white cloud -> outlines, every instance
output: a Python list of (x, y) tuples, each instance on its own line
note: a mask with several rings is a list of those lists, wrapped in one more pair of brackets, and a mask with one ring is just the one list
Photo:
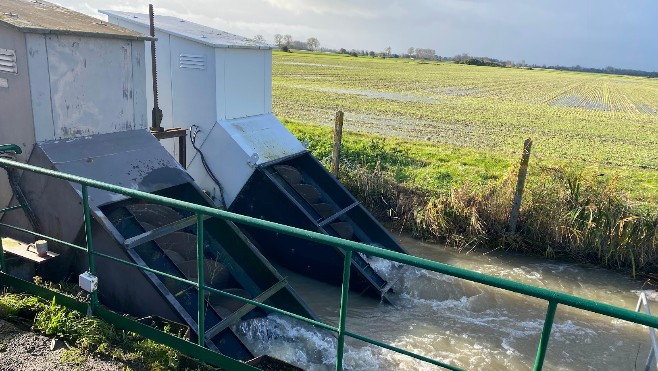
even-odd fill
[(382, 2), (376, 1), (360, 1), (338, 0), (334, 1), (314, 0), (266, 0), (270, 5), (277, 8), (283, 9), (294, 14), (299, 15), (310, 13), (321, 15), (326, 15), (361, 18), (366, 20), (376, 18), (381, 14), (376, 10), (381, 6)]
[[(324, 46), (337, 48), (379, 50), (390, 45), (396, 52), (402, 52), (410, 46), (435, 48), (439, 55), (452, 55), (465, 52), (470, 54), (516, 60), (525, 59), (528, 63), (602, 66), (611, 65), (621, 67), (658, 70), (658, 50), (646, 46), (654, 44), (652, 15), (658, 14), (658, 3), (653, 0), (602, 0), (596, 1), (544, 0), (263, 0), (153, 0), (157, 14), (172, 15), (248, 37), (261, 34), (270, 40), (277, 33), (293, 35), (294, 39), (303, 40), (309, 37), (317, 37)], [(90, 15), (99, 16), (95, 9), (110, 9), (145, 13), (148, 9), (148, 1), (122, 0), (54, 0), (64, 6)]]

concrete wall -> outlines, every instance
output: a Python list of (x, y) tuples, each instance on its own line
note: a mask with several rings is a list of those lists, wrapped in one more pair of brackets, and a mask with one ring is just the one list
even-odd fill
[[(30, 103), (31, 99), (28, 66), (28, 51), (26, 47), (25, 35), (11, 28), (0, 25), (0, 48), (14, 50), (16, 54), (17, 73), (0, 72), (0, 144), (18, 144), (22, 149), (24, 154), (18, 155), (17, 159), (22, 162), (26, 162), (35, 144), (35, 137), (32, 113)], [(12, 195), (5, 171), (0, 168), (0, 209), (8, 206)], [(14, 213), (21, 213), (21, 211), (14, 211)]]

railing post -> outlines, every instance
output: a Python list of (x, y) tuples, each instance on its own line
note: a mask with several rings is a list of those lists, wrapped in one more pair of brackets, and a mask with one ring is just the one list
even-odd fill
[(347, 315), (348, 301), (349, 285), (352, 253), (351, 249), (345, 252), (342, 288), (340, 308), (339, 321), (337, 345), (337, 351), (336, 370), (341, 371), (343, 367), (344, 346), (345, 336), (345, 326)]
[(521, 205), (527, 174), (531, 148), (532, 146), (532, 140), (529, 138), (524, 141), (524, 147), (520, 164), (516, 187), (511, 210), (508, 228), (509, 233), (514, 234), (516, 233), (517, 224), (520, 212)]
[[(648, 327), (649, 332), (652, 343), (652, 348), (646, 361), (645, 370), (651, 370), (654, 359), (656, 360), (656, 365), (658, 370), (658, 358), (656, 358), (658, 355), (658, 341), (656, 337), (655, 331), (653, 327)], [(651, 315), (650, 307), (649, 307), (646, 295), (646, 291), (642, 290), (639, 296), (639, 299), (635, 311), (640, 312), (643, 305), (646, 313), (647, 314)]]
[(203, 252), (204, 248), (203, 235), (204, 231), (203, 226), (203, 216), (201, 213), (197, 213), (197, 263), (198, 285), (198, 332), (198, 344), (203, 347), (205, 342), (205, 319), (204, 296), (204, 254)]
[(544, 361), (550, 335), (558, 303), (555, 301), (549, 301), (549, 304), (538, 348), (534, 369), (536, 371), (541, 371), (543, 366)]
[(0, 234), (0, 271), (4, 273), (7, 273), (6, 264), (4, 255), (4, 251), (2, 241), (2, 234)]
[[(94, 276), (96, 276), (94, 257), (94, 252), (92, 240), (91, 220), (89, 203), (88, 188), (86, 185), (81, 185), (82, 189), (83, 207), (86, 237), (86, 245), (89, 263), (89, 272)], [(98, 303), (97, 289), (95, 290), (90, 293), (91, 294), (90, 309), (92, 315)]]
[(343, 111), (337, 111), (336, 114), (335, 120), (334, 137), (334, 141), (332, 155), (332, 172), (337, 179), (339, 175), (339, 168), (341, 147), (342, 137), (342, 131), (344, 115)]

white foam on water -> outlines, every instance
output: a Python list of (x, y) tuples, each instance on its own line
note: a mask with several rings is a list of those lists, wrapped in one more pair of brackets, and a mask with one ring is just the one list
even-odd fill
[(335, 364), (336, 340), (329, 332), (317, 329), (299, 321), (276, 314), (265, 317), (243, 321), (236, 330), (240, 336), (244, 338), (251, 347), (253, 352), (258, 355), (267, 354), (274, 356), (282, 360), (309, 370), (321, 370), (328, 369)]
[[(374, 270), (389, 282), (395, 281), (391, 297), (396, 307), (385, 305), (350, 309), (348, 321), (349, 330), (457, 367), (468, 369), (528, 369), (532, 367), (539, 337), (543, 329), (547, 303), (457, 278), (380, 259), (364, 256)], [(334, 334), (280, 315), (271, 315), (267, 317), (242, 322), (236, 330), (256, 355), (267, 354), (309, 370), (331, 370), (335, 368), (336, 338)], [(551, 332), (551, 349), (546, 362), (556, 362), (550, 366), (562, 369), (586, 369), (591, 361), (590, 352), (598, 352), (598, 365), (627, 365), (626, 359), (619, 361), (620, 352), (639, 346), (631, 340), (617, 340), (615, 334), (624, 335), (628, 322), (608, 319), (605, 323), (594, 317), (577, 315), (561, 306)], [(344, 367), (348, 370), (433, 370), (427, 363), (348, 338), (345, 350)], [(542, 282), (557, 272), (566, 275), (574, 273), (575, 267), (561, 264), (529, 264), (499, 267), (499, 275), (513, 280)], [(323, 315), (331, 323), (337, 320), (338, 308)], [(366, 320), (354, 321), (355, 312)], [(614, 342), (606, 343), (611, 336), (615, 338)], [(494, 269), (482, 266), (486, 272)]]
[(518, 356), (519, 354), (519, 352), (514, 348), (510, 345), (510, 342), (508, 338), (504, 338), (501, 343), (502, 348), (505, 349), (505, 353), (508, 355), (514, 356)]
[[(257, 356), (267, 354), (310, 371), (335, 370), (337, 339), (331, 332), (315, 328), (305, 323), (276, 314), (272, 314), (266, 317), (244, 321), (235, 329), (238, 334)], [(355, 342), (347, 340), (344, 355), (344, 370), (381, 370), (396, 369), (390, 358), (385, 357), (383, 349), (372, 345), (362, 346), (355, 346)], [(402, 363), (415, 366), (409, 370), (422, 370), (422, 362), (414, 360), (409, 358)]]
[[(535, 342), (543, 328), (544, 322), (543, 313), (537, 312), (537, 319), (518, 318), (527, 314), (512, 311), (508, 304), (497, 301), (500, 290), (483, 286), (449, 276), (425, 270), (410, 267), (402, 271), (403, 275), (394, 286), (397, 296), (396, 304), (415, 313), (432, 312), (437, 320), (443, 323), (450, 323), (449, 328), (461, 328), (464, 332), (463, 336), (474, 342), (477, 338), (476, 328), (484, 329), (494, 334), (499, 341), (500, 348), (498, 352), (488, 350), (485, 359), (480, 359), (481, 364), (486, 364), (500, 358), (501, 354), (516, 357), (523, 357), (519, 347), (525, 347), (528, 341)], [(591, 344), (597, 333), (588, 323), (577, 323), (572, 320), (556, 320), (552, 329), (551, 342)], [(546, 266), (522, 266), (500, 271), (500, 275), (515, 279), (520, 277), (530, 281), (541, 281), (543, 277), (542, 272), (572, 272), (575, 268), (569, 265), (551, 264)], [(400, 271), (400, 264), (376, 258), (367, 258), (374, 270), (387, 280), (394, 278)], [(483, 354), (478, 345), (470, 349), (462, 345), (462, 357), (469, 352)], [(567, 355), (562, 358), (570, 362), (571, 358)], [(412, 343), (421, 340), (416, 338)], [(460, 354), (452, 354), (454, 358)]]

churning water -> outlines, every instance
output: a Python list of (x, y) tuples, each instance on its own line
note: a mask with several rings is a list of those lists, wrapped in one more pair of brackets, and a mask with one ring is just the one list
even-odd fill
[[(372, 258), (373, 267), (388, 279), (398, 279), (395, 284), (394, 306), (380, 303), (376, 300), (350, 292), (347, 330), (462, 368), (485, 370), (526, 370), (532, 368), (547, 306), (544, 301), (411, 267), (402, 270), (398, 264)], [(621, 275), (599, 269), (520, 256), (501, 255), (461, 254), (439, 246), (400, 237), (404, 246), (415, 255), (492, 275), (564, 292), (634, 310), (640, 285)], [(650, 346), (648, 331), (641, 326), (559, 305), (543, 369), (552, 370), (625, 370), (644, 369)], [(330, 333), (279, 315), (242, 322), (237, 330), (257, 354), (269, 354), (309, 370), (329, 370), (335, 368), (336, 337)], [(345, 368), (353, 370), (423, 370), (436, 369), (432, 365), (349, 338), (345, 353)], [(337, 325), (340, 294), (340, 288), (323, 284), (281, 269), (293, 286), (324, 322)]]

